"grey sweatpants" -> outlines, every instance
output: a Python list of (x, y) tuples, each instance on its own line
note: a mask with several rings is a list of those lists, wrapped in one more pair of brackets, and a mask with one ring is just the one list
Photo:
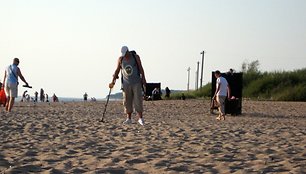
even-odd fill
[(143, 112), (143, 103), (142, 88), (142, 84), (140, 83), (136, 83), (138, 84), (129, 85), (125, 85), (123, 88), (123, 103), (125, 111), (125, 113), (132, 113), (133, 111), (133, 104), (136, 111), (137, 112)]

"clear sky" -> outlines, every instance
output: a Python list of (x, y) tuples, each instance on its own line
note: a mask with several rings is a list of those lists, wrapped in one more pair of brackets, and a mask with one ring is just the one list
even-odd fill
[[(141, 58), (148, 82), (161, 82), (164, 89), (167, 85), (170, 89), (187, 89), (187, 68), (191, 66), (190, 88), (195, 89), (195, 79), (196, 63), (201, 60), (201, 51), (205, 50), (204, 79), (204, 85), (211, 80), (211, 70), (227, 71), (230, 67), (240, 72), (243, 61), (260, 60), (260, 71), (293, 70), (306, 67), (306, 0), (300, 0), (138, 0), (0, 0), (0, 79), (3, 80), (4, 70), (7, 65), (11, 64), (14, 57), (18, 57), (20, 61), (20, 69), (27, 80), (34, 88), (28, 92), (32, 95), (42, 87), (50, 96), (54, 93), (62, 97), (81, 97), (86, 91), (90, 97), (103, 98), (108, 94), (108, 84), (111, 80), (120, 52), (121, 46), (126, 45), (132, 50), (136, 50)], [(115, 87), (114, 92), (120, 92), (120, 80)], [(24, 90), (20, 86), (19, 95)]]

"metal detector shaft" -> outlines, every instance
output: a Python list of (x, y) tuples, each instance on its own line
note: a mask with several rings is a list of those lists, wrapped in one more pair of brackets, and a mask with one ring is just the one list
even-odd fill
[(109, 100), (111, 92), (111, 88), (110, 87), (109, 93), (107, 97), (107, 99), (104, 110), (102, 117), (100, 121), (103, 122), (104, 122), (104, 118), (106, 111)]

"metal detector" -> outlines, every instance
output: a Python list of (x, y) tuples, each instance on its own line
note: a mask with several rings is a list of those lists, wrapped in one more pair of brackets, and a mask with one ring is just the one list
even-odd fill
[(112, 88), (110, 88), (109, 93), (107, 97), (107, 99), (104, 110), (102, 117), (100, 121), (101, 122), (105, 123), (104, 122), (104, 118), (106, 111), (109, 100)]

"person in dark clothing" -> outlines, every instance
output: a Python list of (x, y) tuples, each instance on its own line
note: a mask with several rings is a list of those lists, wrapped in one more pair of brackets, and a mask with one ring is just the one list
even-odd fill
[(40, 101), (43, 102), (44, 102), (45, 98), (44, 91), (41, 87), (40, 94)]
[(168, 98), (170, 98), (170, 94), (171, 92), (169, 88), (167, 86), (165, 89), (166, 93), (165, 97)]
[(88, 95), (85, 91), (85, 94), (83, 96), (84, 101), (87, 101)]
[(38, 102), (38, 92), (37, 91), (34, 93), (35, 97), (34, 102)]
[(182, 93), (181, 100), (185, 100), (186, 98), (184, 94), (185, 93)]

